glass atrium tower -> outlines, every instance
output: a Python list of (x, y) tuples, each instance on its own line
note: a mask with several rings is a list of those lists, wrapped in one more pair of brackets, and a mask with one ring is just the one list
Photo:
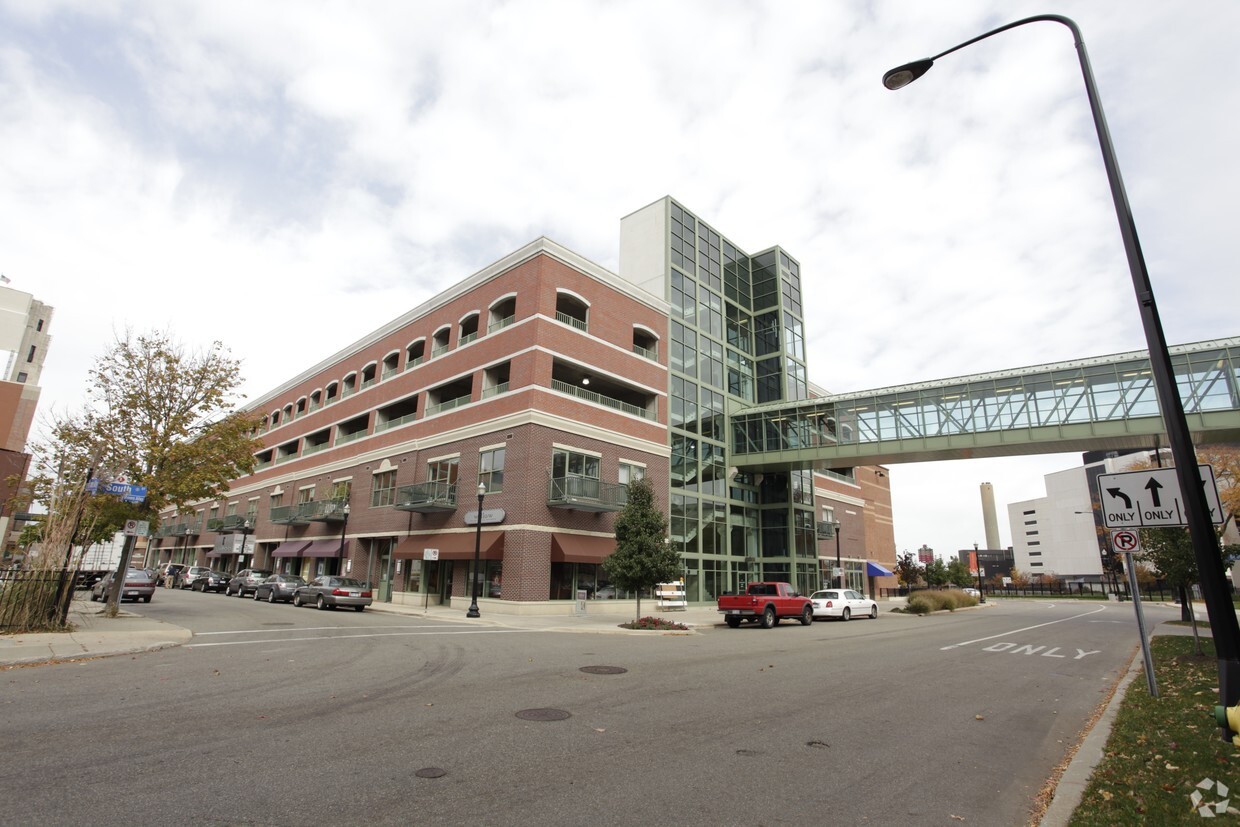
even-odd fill
[(805, 594), (820, 586), (812, 470), (790, 468), (749, 473), (730, 462), (731, 412), (750, 406), (809, 397), (799, 263), (778, 246), (749, 255), (668, 196), (624, 218), (621, 224), (620, 275), (670, 303), (669, 350), (670, 536), (686, 564), (690, 599), (707, 599), (752, 580), (787, 580)]

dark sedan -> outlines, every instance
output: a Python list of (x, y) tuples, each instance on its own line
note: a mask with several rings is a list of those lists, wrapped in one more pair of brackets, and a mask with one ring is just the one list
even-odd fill
[(372, 595), (369, 585), (353, 578), (337, 576), (322, 576), (294, 590), (292, 601), (294, 606), (313, 605), (320, 609), (343, 607), (352, 607), (359, 613), (372, 603)]
[(229, 573), (210, 570), (194, 579), (190, 585), (191, 590), (195, 590), (203, 592), (225, 592), (233, 575)]
[(306, 581), (299, 576), (288, 574), (277, 574), (269, 577), (255, 588), (254, 597), (256, 601), (266, 600), (270, 603), (283, 602), (290, 602), (293, 598), (294, 593), (299, 587), (307, 585)]

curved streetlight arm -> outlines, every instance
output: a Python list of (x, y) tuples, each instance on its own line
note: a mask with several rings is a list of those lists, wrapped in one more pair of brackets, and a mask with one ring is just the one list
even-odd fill
[(1206, 496), (1197, 469), (1197, 461), (1142, 251), (1083, 39), (1075, 21), (1060, 15), (1037, 15), (1002, 26), (931, 57), (903, 65), (884, 74), (883, 83), (888, 89), (897, 90), (919, 78), (932, 66), (934, 60), (1003, 31), (1029, 23), (1046, 21), (1060, 23), (1072, 31), (1119, 224), (1146, 339), (1156, 393), (1169, 441), (1200, 578), (1200, 584), (1214, 635), (1219, 666), (1220, 696), (1225, 707), (1240, 703), (1240, 628), (1228, 586)]

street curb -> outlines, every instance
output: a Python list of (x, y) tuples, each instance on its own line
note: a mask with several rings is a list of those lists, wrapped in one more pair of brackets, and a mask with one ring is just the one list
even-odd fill
[(1066, 827), (1083, 797), (1084, 792), (1096, 768), (1101, 761), (1116, 717), (1130, 685), (1145, 666), (1139, 645), (1132, 658), (1127, 671), (1119, 680), (1104, 711), (1088, 732), (1056, 785), (1054, 796), (1038, 823), (1039, 827)]

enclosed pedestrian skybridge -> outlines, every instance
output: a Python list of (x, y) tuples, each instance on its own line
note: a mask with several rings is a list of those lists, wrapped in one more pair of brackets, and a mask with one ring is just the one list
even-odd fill
[[(732, 411), (732, 464), (753, 471), (792, 467), (839, 468), (865, 465), (1095, 450), (1152, 448), (1166, 443), (1147, 350), (886, 388), (743, 408)], [(1240, 336), (1168, 348), (1193, 441), (1197, 444), (1240, 441)]]

